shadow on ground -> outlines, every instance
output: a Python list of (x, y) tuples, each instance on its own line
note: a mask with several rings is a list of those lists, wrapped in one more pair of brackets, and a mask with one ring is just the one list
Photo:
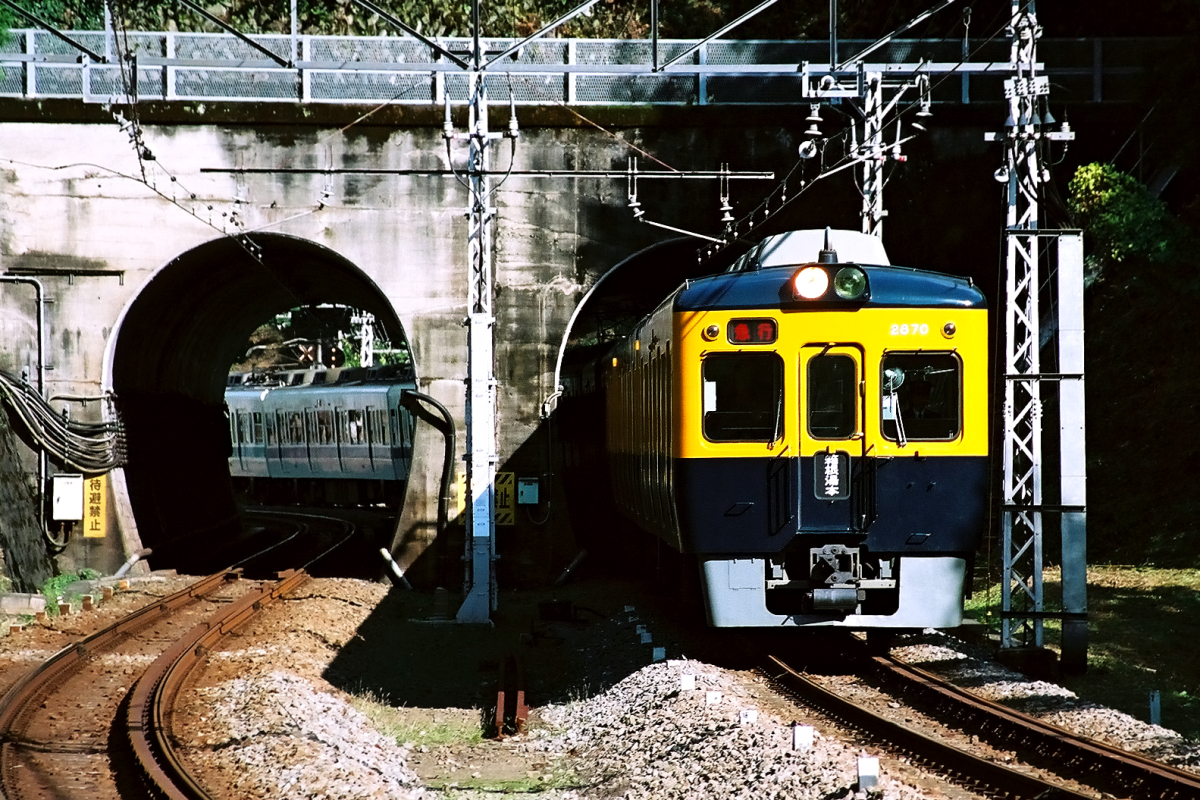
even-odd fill
[[(655, 597), (636, 584), (585, 580), (556, 590), (501, 593), (491, 626), (457, 624), (452, 619), (460, 601), (457, 596), (409, 592), (394, 589), (364, 622), (354, 640), (345, 645), (323, 676), (332, 684), (354, 694), (372, 693), (392, 706), (434, 708), (485, 708), (494, 703), (500, 662), (515, 653), (523, 664), (527, 702), (535, 706), (580, 699), (602, 692), (652, 661), (657, 647), (665, 658), (694, 657), (721, 660), (717, 638), (692, 615), (678, 613), (667, 598)], [(641, 628), (646, 626), (651, 641), (645, 643)]]

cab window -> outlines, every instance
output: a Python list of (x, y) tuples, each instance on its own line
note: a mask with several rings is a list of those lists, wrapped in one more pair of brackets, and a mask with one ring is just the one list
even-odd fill
[(703, 433), (708, 440), (716, 442), (773, 442), (782, 435), (783, 392), (782, 387), (783, 361), (774, 353), (715, 353), (706, 357), (703, 362)]
[(881, 400), (882, 432), (885, 437), (902, 443), (909, 440), (949, 440), (957, 437), (962, 429), (961, 392), (961, 362), (954, 353), (921, 353), (917, 354), (887, 354), (881, 362)]
[(846, 355), (828, 354), (815, 356), (808, 361), (806, 381), (807, 427), (810, 436), (816, 439), (847, 439), (856, 432), (857, 390), (856, 365), (854, 359)]

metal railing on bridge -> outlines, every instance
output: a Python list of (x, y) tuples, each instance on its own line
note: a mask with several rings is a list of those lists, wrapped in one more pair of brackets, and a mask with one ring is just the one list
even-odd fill
[[(81, 99), (85, 102), (167, 101), (439, 104), (467, 102), (467, 77), (460, 69), (417, 38), (262, 35), (248, 37), (276, 57), (273, 61), (246, 41), (224, 34), (180, 32), (140, 32), (121, 36), (105, 31), (66, 32), (98, 59), (45, 30), (16, 29), (0, 40), (0, 97)], [(801, 103), (801, 66), (808, 61), (814, 73), (829, 65), (827, 41), (713, 40), (702, 45), (684, 61), (652, 74), (650, 40), (541, 39), (532, 42), (487, 70), (488, 91), (497, 99), (511, 97), (520, 105), (789, 105)], [(1045, 68), (1061, 103), (1137, 102), (1145, 92), (1149, 69), (1165, 50), (1163, 39), (1042, 39)], [(934, 76), (933, 103), (1003, 101), (1003, 82), (1009, 73), (1008, 41), (897, 39), (873, 52), (865, 70), (929, 72)], [(695, 46), (694, 41), (658, 41), (660, 65)], [(451, 52), (468, 51), (470, 38), (443, 38), (435, 41)], [(518, 40), (495, 38), (484, 42), (489, 51), (500, 53)], [(842, 53), (856, 53), (871, 42), (844, 40)]]

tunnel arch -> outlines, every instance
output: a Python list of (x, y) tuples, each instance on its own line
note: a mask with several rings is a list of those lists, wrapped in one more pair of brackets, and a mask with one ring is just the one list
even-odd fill
[(224, 409), (224, 391), (229, 365), (235, 361), (252, 331), (275, 314), (300, 306), (327, 303), (350, 306), (373, 313), (395, 342), (406, 341), (406, 333), (391, 303), (369, 274), (338, 253), (316, 242), (275, 232), (213, 239), (184, 252), (158, 270), (125, 308), (110, 340), (105, 387), (113, 392), (126, 429), (128, 454), (120, 493), (140, 541), (127, 542), (127, 550), (142, 546), (153, 548), (151, 566), (196, 572), (226, 566), (206, 563), (203, 554), (216, 552), (215, 542), (240, 534), (241, 526), (228, 475), (229, 438)]
[(554, 392), (543, 404), (543, 415), (548, 414), (561, 389), (561, 371), (572, 345), (589, 333), (601, 332), (607, 319), (637, 320), (649, 313), (671, 292), (687, 279), (709, 275), (722, 271), (750, 247), (740, 241), (714, 257), (699, 260), (696, 255), (700, 246), (693, 238), (676, 238), (650, 245), (630, 255), (602, 273), (579, 301), (570, 318), (559, 345), (554, 377)]

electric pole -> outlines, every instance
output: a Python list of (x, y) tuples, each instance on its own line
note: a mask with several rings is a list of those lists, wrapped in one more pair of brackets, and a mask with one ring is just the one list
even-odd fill
[[(1012, 76), (1004, 83), (1010, 111), (1003, 137), (1005, 162), (995, 176), (1007, 186), (1003, 425), (1002, 647), (1043, 647), (1043, 620), (1049, 616), (1063, 619), (1063, 662), (1071, 670), (1086, 664), (1086, 570), (1082, 291), (1082, 242), (1078, 232), (1041, 229), (1040, 188), (1051, 178), (1044, 153), (1050, 141), (1069, 141), (1075, 136), (1064, 123), (1057, 131), (1048, 107), (1049, 79), (1038, 74), (1037, 41), (1041, 33), (1032, 1), (1013, 0), (1010, 26)], [(1047, 506), (1043, 454), (1043, 401), (1054, 384), (1058, 384), (1061, 504)], [(1047, 613), (1043, 583), (1045, 514), (1061, 514), (1063, 613)], [(1057, 307), (1041, 308), (1043, 255), (1053, 255), (1057, 263)], [(1057, 335), (1059, 372), (1045, 373), (1040, 365), (1042, 325)]]

